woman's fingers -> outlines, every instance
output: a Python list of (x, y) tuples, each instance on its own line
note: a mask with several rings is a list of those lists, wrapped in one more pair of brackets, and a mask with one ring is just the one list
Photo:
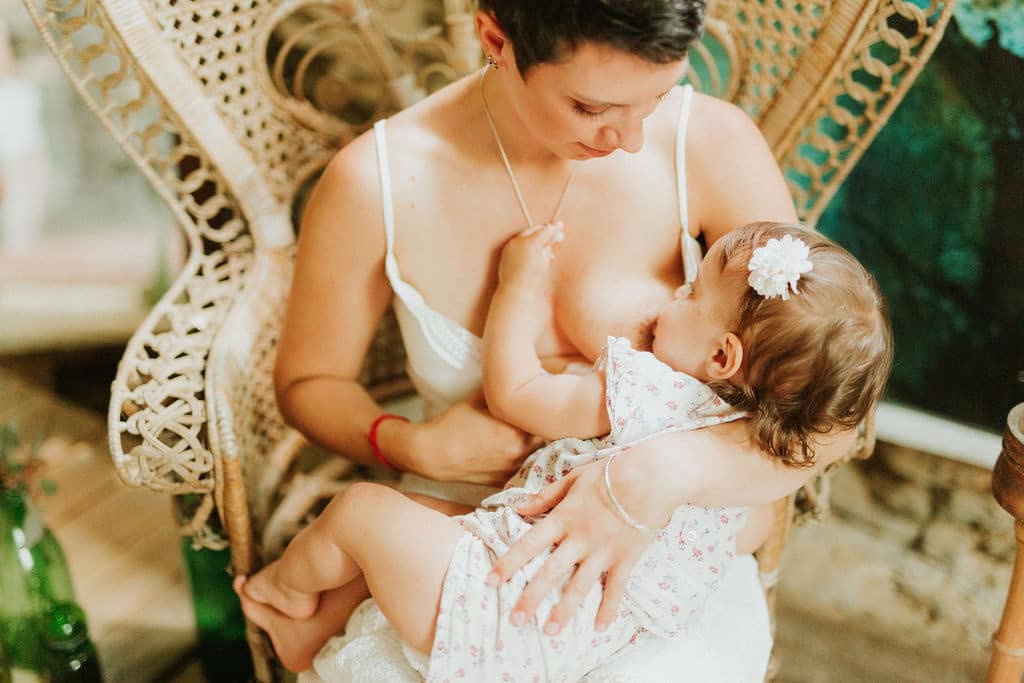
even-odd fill
[(599, 582), (606, 567), (605, 561), (592, 555), (583, 562), (576, 571), (563, 593), (561, 600), (552, 611), (545, 626), (545, 632), (551, 635), (557, 635), (573, 617), (588, 594)]
[[(534, 614), (537, 608), (547, 595), (564, 581), (566, 577), (573, 573), (577, 563), (581, 558), (580, 550), (575, 544), (563, 543), (545, 562), (543, 566), (530, 581), (522, 593), (513, 611), (511, 618), (513, 625), (521, 626)], [(554, 625), (549, 622), (543, 630), (550, 636), (555, 634)]]
[(571, 487), (576, 478), (576, 470), (567, 476), (548, 485), (543, 488), (527, 501), (516, 506), (516, 511), (523, 515), (534, 516), (542, 514), (551, 510), (563, 499)]
[(606, 628), (618, 614), (632, 568), (650, 541), (650, 536), (630, 529), (600, 502), (603, 492), (603, 465), (596, 462), (575, 469), (564, 478), (545, 487), (530, 501), (515, 508), (523, 515), (536, 515), (551, 511), (510, 547), (506, 554), (497, 562), (488, 579), (489, 585), (495, 586), (553, 544), (560, 544), (523, 591), (514, 611), (515, 619), (524, 623), (548, 594), (572, 575), (559, 604), (553, 609), (545, 626), (545, 633), (556, 633), (570, 621), (591, 589), (606, 570), (608, 577), (595, 623), (600, 628)]
[(600, 632), (605, 630), (617, 616), (625, 591), (631, 567), (624, 569), (620, 563), (610, 570), (605, 584), (601, 603), (595, 621), (595, 629)]
[(538, 523), (514, 543), (504, 555), (495, 562), (486, 580), (487, 585), (495, 587), (506, 581), (518, 570), (528, 562), (561, 540), (564, 536), (564, 532), (558, 522), (553, 519), (544, 519)]

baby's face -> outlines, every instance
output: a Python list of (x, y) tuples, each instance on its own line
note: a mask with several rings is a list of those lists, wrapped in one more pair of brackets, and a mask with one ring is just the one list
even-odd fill
[(693, 285), (684, 285), (677, 290), (673, 298), (659, 313), (654, 329), (652, 351), (654, 355), (677, 371), (684, 372), (704, 381), (709, 381), (708, 362), (714, 355), (719, 344), (734, 318), (739, 299), (739, 290), (734, 278), (723, 275), (720, 251), (715, 243), (704, 258)]

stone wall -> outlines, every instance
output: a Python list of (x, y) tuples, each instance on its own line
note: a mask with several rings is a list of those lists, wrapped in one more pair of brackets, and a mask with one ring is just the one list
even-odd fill
[[(939, 665), (938, 680), (980, 680), (989, 658), (989, 641), (1001, 615), (1015, 550), (1012, 518), (991, 498), (989, 470), (882, 443), (872, 459), (843, 466), (832, 481), (832, 514), (825, 520), (796, 529), (784, 559), (780, 597), (782, 611), (806, 620), (811, 618), (849, 632), (855, 631), (896, 651), (916, 651)], [(936, 676), (915, 668), (919, 676), (908, 671), (904, 680), (936, 680)]]

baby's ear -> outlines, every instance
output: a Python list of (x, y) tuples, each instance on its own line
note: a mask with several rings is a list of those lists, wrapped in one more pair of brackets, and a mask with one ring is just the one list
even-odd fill
[(720, 339), (707, 360), (707, 372), (712, 380), (727, 380), (737, 374), (742, 366), (744, 352), (742, 343), (738, 336), (731, 332), (727, 332)]

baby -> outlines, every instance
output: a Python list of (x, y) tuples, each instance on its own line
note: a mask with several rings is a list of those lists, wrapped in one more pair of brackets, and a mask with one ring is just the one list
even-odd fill
[(363, 576), (380, 609), (402, 638), (409, 663), (428, 680), (577, 680), (629, 644), (642, 629), (666, 637), (682, 635), (726, 571), (746, 515), (743, 509), (681, 507), (653, 537), (629, 579), (619, 616), (601, 633), (593, 628), (603, 589), (595, 584), (567, 627), (555, 635), (541, 629), (560, 592), (549, 594), (530, 621), (512, 623), (510, 616), (523, 590), (551, 552), (540, 555), (499, 586), (487, 579), (494, 562), (532, 523), (514, 510), (519, 502), (579, 466), (604, 458), (606, 495), (625, 523), (644, 529), (615, 499), (611, 463), (629, 446), (664, 431), (691, 429), (746, 418), (751, 441), (765, 454), (795, 468), (813, 464), (812, 438), (838, 427), (854, 428), (870, 411), (882, 395), (891, 362), (892, 339), (882, 300), (873, 279), (850, 254), (820, 234), (795, 226), (759, 222), (736, 230), (713, 244), (692, 283), (683, 286), (657, 316), (651, 353), (633, 349), (627, 340), (611, 338), (593, 370), (580, 374), (548, 374), (534, 350), (535, 339), (550, 315), (550, 263), (561, 234), (559, 224), (529, 229), (506, 245), (484, 336), (484, 388), (490, 410), (506, 421), (554, 441), (532, 454), (506, 487), (468, 514), (451, 519), (384, 486), (358, 482), (337, 496), (320, 516), (294, 539), (280, 559), (237, 586), (248, 597), (300, 620), (315, 613), (320, 594)]

